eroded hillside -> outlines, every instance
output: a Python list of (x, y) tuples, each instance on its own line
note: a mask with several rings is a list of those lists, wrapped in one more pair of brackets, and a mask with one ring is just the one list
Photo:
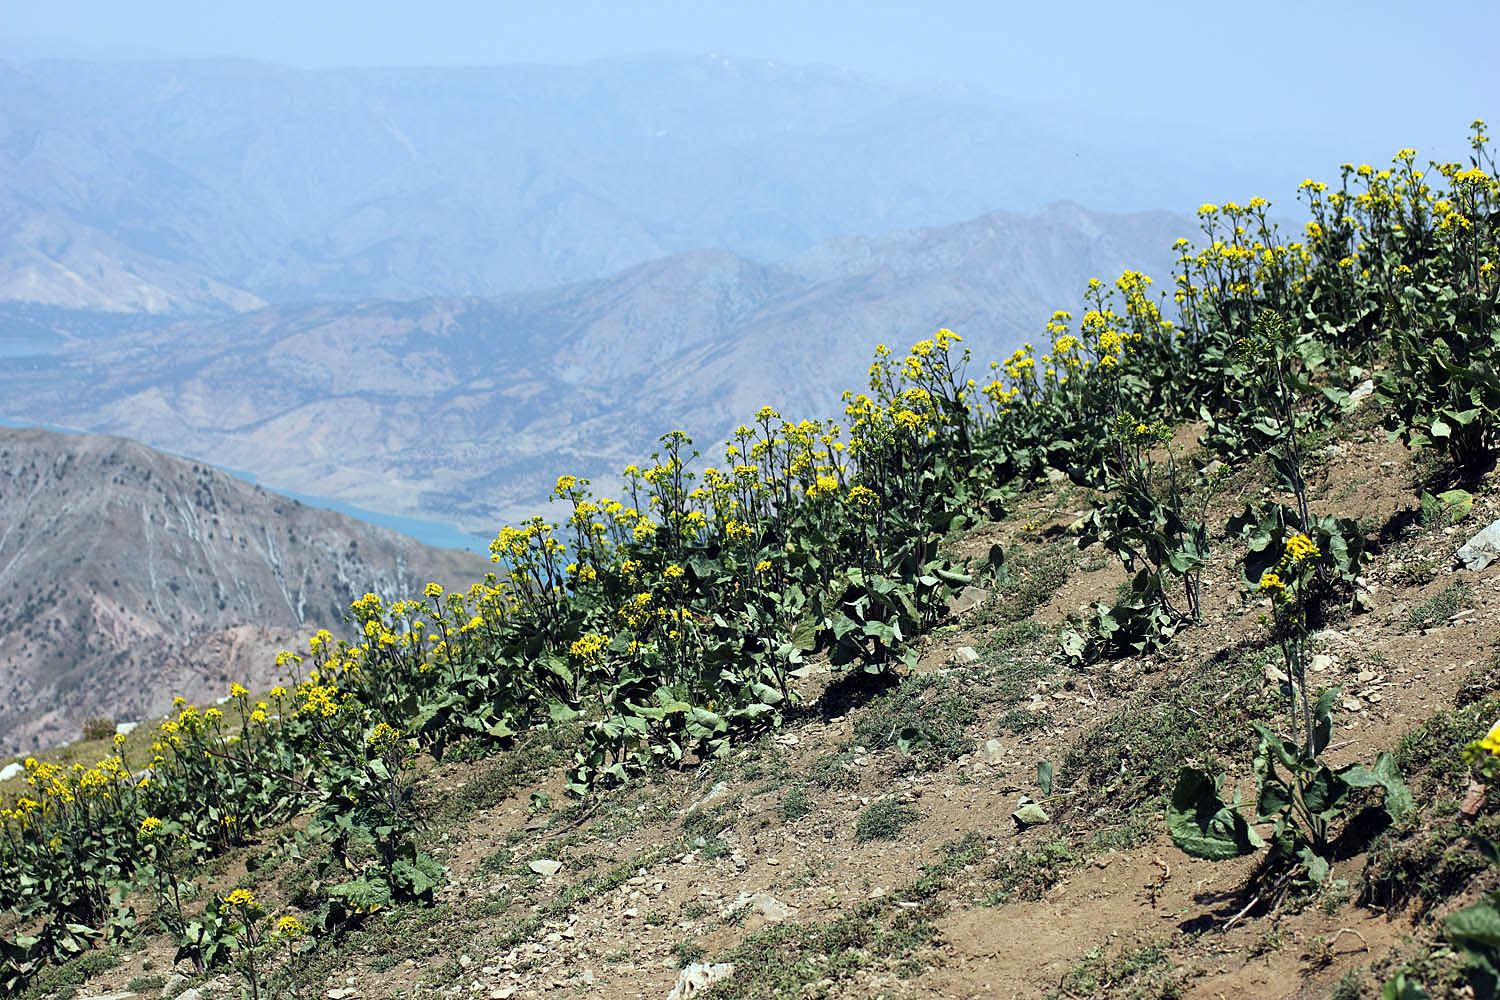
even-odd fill
[(5, 665), (0, 716), (0, 751), (14, 753), (77, 738), (86, 718), (101, 715), (134, 720), (166, 709), (174, 695), (209, 701), (232, 677), (266, 686), (275, 675), (274, 653), (313, 627), (342, 628), (349, 602), (367, 591), (413, 593), (431, 578), (462, 587), (483, 577), (489, 562), (475, 554), (424, 547), (398, 534), (267, 492), (203, 464), (170, 456), (121, 438), (0, 427), (0, 659)]

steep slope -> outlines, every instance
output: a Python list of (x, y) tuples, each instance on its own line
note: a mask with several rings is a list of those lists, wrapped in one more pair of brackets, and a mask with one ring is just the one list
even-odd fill
[(993, 213), (965, 223), (827, 245), (777, 266), (763, 266), (720, 251), (698, 251), (644, 264), (603, 280), (494, 300), (458, 299), (275, 307), (224, 320), (193, 320), (107, 338), (75, 336), (76, 317), (59, 316), (54, 333), (65, 345), (31, 367), (16, 366), (0, 376), (8, 416), (124, 435), (252, 473), (274, 487), (339, 498), (366, 508), (453, 520), (479, 533), (534, 512), (562, 469), (604, 480), (650, 451), (657, 436), (673, 427), (688, 430), (706, 453), (764, 403), (796, 418), (841, 414), (839, 395), (865, 367), (877, 342), (904, 345), (944, 325), (959, 332), (979, 359), (999, 358), (1037, 335), (1054, 308), (1075, 300), (1089, 277), (1111, 278), (1133, 264), (1170, 289), (1173, 239), (1194, 229), (1193, 219), (1161, 213), (1105, 214), (1061, 203), (1035, 215)]
[(0, 751), (15, 752), (76, 737), (85, 718), (103, 714), (127, 720), (163, 710), (175, 693), (202, 700), (222, 694), (230, 680), (264, 686), (275, 676), (273, 652), (318, 627), (340, 628), (349, 601), (366, 591), (414, 595), (428, 579), (462, 587), (484, 575), (490, 564), (477, 554), (428, 548), (385, 529), (275, 495), (211, 468), (116, 437), (67, 435), (35, 429), (0, 429)]

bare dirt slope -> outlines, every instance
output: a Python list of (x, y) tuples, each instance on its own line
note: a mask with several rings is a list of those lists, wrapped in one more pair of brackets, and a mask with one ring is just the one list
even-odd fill
[[(1389, 872), (1404, 843), (1451, 818), (1461, 787), (1423, 762), (1420, 738), (1403, 750), (1420, 811), (1410, 830), (1347, 836), (1326, 889), (1250, 905), (1254, 858), (1217, 864), (1185, 858), (1165, 836), (1161, 799), (1183, 762), (1213, 763), (1247, 789), (1252, 719), (1285, 712), (1258, 600), (1234, 578), (1235, 545), (1221, 538), (1205, 590), (1205, 620), (1161, 653), (1074, 670), (1053, 658), (1052, 628), (1090, 599), (1108, 599), (1124, 574), (1095, 550), (1078, 551), (1066, 529), (1087, 500), (1064, 484), (1032, 492), (1007, 520), (948, 542), (961, 555), (1000, 541), (1011, 555), (1013, 581), (925, 637), (920, 669), (883, 689), (812, 666), (799, 681), (806, 700), (782, 731), (700, 768), (642, 778), (586, 804), (568, 802), (560, 775), (570, 749), (566, 730), (527, 734), (512, 753), (485, 761), (429, 763), (421, 788), (431, 827), (427, 845), (451, 870), (436, 906), (377, 913), (299, 972), (304, 997), (667, 997), (687, 963), (734, 963), (712, 997), (1196, 997), (1373, 997), (1393, 967), (1428, 952), (1442, 914), (1494, 882), (1495, 872), (1470, 874), (1425, 901)], [(1416, 519), (1415, 470), (1404, 452), (1366, 434), (1324, 454), (1314, 491), (1315, 508), (1364, 517), (1375, 554), (1364, 576), (1364, 608), (1331, 622), (1314, 636), (1318, 682), (1341, 687), (1330, 762), (1371, 761), (1438, 713), (1500, 689), (1500, 565), (1475, 574), (1452, 570), (1453, 551), (1477, 527), (1500, 516), (1495, 477), (1477, 486), (1475, 510), (1453, 526)], [(307, 869), (268, 841), (222, 870), (214, 889), (251, 884), (269, 906), (295, 912)], [(86, 985), (94, 995), (160, 981), (170, 959), (160, 942)], [(1048, 822), (1025, 825), (1012, 817), (1024, 795), (1042, 802)], [(1221, 502), (1226, 512), (1262, 487), (1242, 477)], [(239, 986), (225, 975), (203, 984), (203, 995), (229, 996)], [(1041, 762), (1057, 769), (1051, 797), (1037, 786)], [(1474, 735), (1451, 732), (1428, 755)]]

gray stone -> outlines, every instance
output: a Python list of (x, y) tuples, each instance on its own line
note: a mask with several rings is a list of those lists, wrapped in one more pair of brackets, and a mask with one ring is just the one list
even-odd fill
[(702, 807), (727, 796), (730, 788), (726, 782), (719, 781), (704, 796), (684, 810), (684, 814), (690, 813)]
[(980, 659), (979, 655), (973, 646), (961, 646), (955, 650), (953, 658), (954, 662), (961, 665), (974, 663)]
[(1372, 379), (1365, 379), (1349, 392), (1348, 400), (1351, 407), (1357, 407), (1373, 394), (1375, 387)]
[(1056, 484), (1067, 482), (1069, 478), (1065, 471), (1051, 467), (1048, 467), (1045, 472), (1046, 479), (1049, 483)]
[(1311, 657), (1309, 664), (1309, 668), (1312, 672), (1319, 673), (1325, 672), (1335, 666), (1335, 662), (1333, 657), (1326, 654), (1316, 654)]
[(1024, 829), (1034, 826), (1050, 823), (1050, 817), (1040, 804), (1033, 802), (1027, 802), (1012, 813), (1012, 818), (1019, 828)]
[(563, 866), (561, 862), (553, 859), (538, 859), (530, 862), (528, 866), (532, 872), (544, 878), (553, 876), (559, 872)]
[(13, 762), (0, 769), (0, 782), (7, 781), (19, 776), (24, 773), (24, 768), (22, 764), (18, 762)]
[(1002, 742), (994, 737), (987, 740), (981, 750), (980, 755), (982, 761), (987, 764), (998, 765), (1004, 760), (1004, 750)]
[(959, 593), (949, 600), (948, 605), (949, 613), (957, 617), (968, 613), (983, 605), (988, 598), (988, 591), (972, 586), (965, 586)]
[(203, 996), (200, 989), (193, 987), (185, 990), (178, 994), (176, 1000), (203, 1000)]
[(1457, 550), (1456, 557), (1467, 569), (1476, 571), (1484, 569), (1500, 559), (1500, 520), (1496, 520), (1480, 531)]
[(187, 988), (189, 981), (187, 977), (175, 972), (168, 977), (163, 987), (162, 995), (169, 1000), (175, 998)]
[(712, 964), (695, 962), (682, 969), (677, 980), (672, 989), (667, 995), (667, 1000), (684, 1000), (708, 989), (714, 985), (729, 978), (733, 974), (735, 967), (733, 963), (724, 963)]

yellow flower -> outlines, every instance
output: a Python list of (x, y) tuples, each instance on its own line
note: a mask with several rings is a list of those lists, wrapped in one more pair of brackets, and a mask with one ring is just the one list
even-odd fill
[(1479, 743), (1480, 749), (1496, 756), (1500, 756), (1500, 722), (1497, 722), (1490, 730), (1488, 734)]
[(773, 567), (769, 560), (760, 560), (755, 567), (756, 572), (762, 573), (767, 572)]
[(276, 925), (275, 934), (280, 937), (290, 939), (299, 938), (306, 934), (307, 930), (297, 917), (289, 915), (280, 918)]
[(1259, 583), (1259, 590), (1269, 594), (1273, 601), (1279, 603), (1288, 599), (1287, 587), (1278, 574), (1272, 571), (1264, 571)]
[(162, 820), (156, 817), (147, 817), (142, 820), (139, 830), (139, 835), (143, 838), (147, 838), (152, 836), (159, 830), (162, 825)]
[(681, 566), (674, 563), (666, 566), (663, 571), (663, 575), (668, 578), (673, 579), (679, 578), (683, 576), (685, 572)]
[(1285, 561), (1293, 566), (1310, 558), (1314, 558), (1320, 555), (1320, 551), (1312, 540), (1304, 534), (1296, 534), (1287, 539), (1285, 550)]
[(237, 683), (232, 683), (229, 692), (231, 698), (240, 698), (247, 697), (249, 693), (245, 687)]
[(229, 905), (234, 906), (240, 905), (249, 906), (254, 905), (255, 899), (253, 894), (249, 889), (240, 888), (232, 891), (224, 898), (224, 902)]

